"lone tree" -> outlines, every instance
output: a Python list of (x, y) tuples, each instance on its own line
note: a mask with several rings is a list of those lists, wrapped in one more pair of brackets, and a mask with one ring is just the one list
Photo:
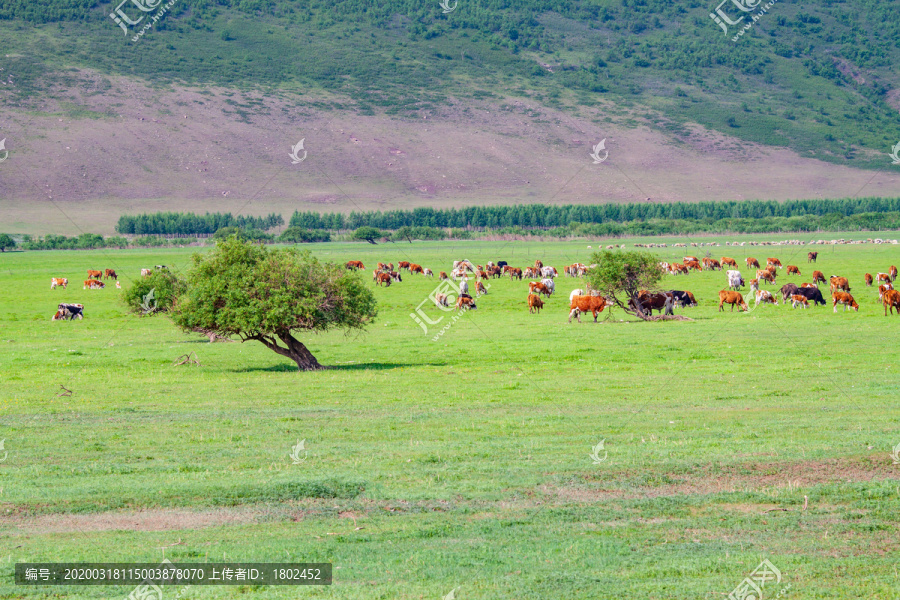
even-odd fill
[(4, 233), (0, 235), (0, 252), (4, 252), (8, 249), (16, 248), (16, 243), (10, 235)]
[(377, 238), (384, 237), (384, 234), (376, 228), (368, 226), (363, 226), (354, 231), (351, 238), (355, 240), (365, 240), (372, 244), (378, 244), (375, 240)]
[(233, 236), (217, 244), (212, 253), (193, 255), (193, 265), (186, 278), (186, 292), (178, 298), (170, 313), (175, 324), (186, 331), (204, 330), (220, 337), (238, 336), (242, 342), (256, 340), (275, 352), (295, 361), (299, 370), (317, 370), (323, 368), (302, 342), (293, 336), (295, 331), (322, 332), (335, 328), (362, 330), (377, 314), (376, 302), (373, 294), (357, 275), (338, 265), (321, 263), (308, 252), (290, 248), (270, 250)]
[(586, 277), (591, 288), (599, 291), (626, 312), (645, 320), (649, 317), (641, 308), (637, 300), (641, 290), (654, 291), (663, 275), (663, 271), (656, 257), (648, 252), (632, 251), (627, 252), (601, 251), (591, 255), (591, 262), (597, 266), (590, 269)]

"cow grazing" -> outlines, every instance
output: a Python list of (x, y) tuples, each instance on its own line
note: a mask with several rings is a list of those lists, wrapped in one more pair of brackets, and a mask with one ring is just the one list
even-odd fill
[(429, 268), (425, 268), (423, 272), (423, 275), (426, 277), (433, 277), (433, 271)]
[(898, 274), (898, 270), (896, 266), (891, 266), (889, 270), (889, 273), (891, 277), (891, 281), (894, 282), (896, 279)]
[(693, 269), (702, 272), (703, 270), (699, 262), (697, 261), (686, 261), (685, 260), (684, 265), (687, 269)]
[(392, 281), (401, 282), (402, 282), (402, 279), (401, 274), (397, 271), (392, 271), (388, 273), (390, 276)]
[(439, 293), (435, 295), (435, 301), (438, 306), (449, 307), (449, 298), (447, 294), (443, 293)]
[(115, 271), (115, 270), (107, 268), (106, 270), (105, 268), (105, 278), (107, 279), (111, 278), (117, 280), (117, 275)]
[(58, 310), (51, 319), (52, 321), (59, 320), (66, 320), (83, 319), (83, 304), (76, 304), (62, 303), (58, 305)]
[(487, 272), (483, 270), (479, 270), (477, 274), (478, 277), (482, 279), (487, 279), (489, 276)]
[(50, 289), (54, 289), (58, 286), (62, 287), (65, 289), (67, 288), (68, 282), (67, 278), (51, 278), (51, 285)]
[(555, 292), (555, 283), (553, 279), (547, 278), (549, 279), (544, 279), (540, 282), (549, 290), (549, 294), (551, 294)]
[(753, 293), (759, 290), (759, 280), (757, 279), (753, 279), (751, 280), (750, 281), (750, 292)]
[(744, 280), (740, 272), (736, 270), (728, 270), (726, 273), (728, 278), (729, 288), (736, 290), (744, 286)]
[(444, 280), (448, 280), (449, 278), (446, 272), (442, 271), (440, 271), (439, 276), (439, 280), (444, 281)]
[(746, 258), (747, 267), (750, 268), (760, 268), (760, 265), (757, 259), (751, 257), (747, 257), (749, 258)]
[(152, 270), (150, 269), (142, 268), (141, 271), (141, 276), (144, 277), (149, 276), (152, 274)]
[(888, 309), (893, 314), (894, 309), (897, 308), (897, 314), (900, 315), (900, 291), (891, 289), (886, 291), (882, 299), (886, 317), (888, 314)]
[(85, 279), (83, 289), (102, 289), (106, 286), (104, 283), (98, 280), (91, 279), (86, 281)]
[(460, 296), (457, 300), (456, 305), (457, 309), (473, 309), (471, 310), (478, 309), (474, 301), (471, 297)]
[(885, 273), (878, 273), (875, 277), (875, 281), (879, 283), (890, 282), (892, 281), (891, 277), (889, 274)]
[(467, 280), (462, 280), (459, 285), (459, 290), (461, 294), (468, 294), (469, 291), (468, 282)]
[(502, 269), (498, 266), (492, 266), (488, 272), (489, 276), (494, 278), (498, 278), (502, 277)]
[(772, 265), (778, 268), (783, 268), (781, 263), (779, 259), (775, 258), (767, 258), (767, 266)]
[(423, 274), (424, 276), (424, 270), (422, 266), (417, 264), (410, 264), (409, 268), (409, 272), (412, 274), (417, 273)]
[(888, 291), (894, 290), (893, 289), (892, 284), (888, 283), (879, 286), (879, 300), (883, 300), (883, 295)]
[(539, 270), (535, 268), (529, 267), (524, 268), (524, 277), (529, 278), (535, 278), (539, 277)]
[(642, 290), (637, 299), (637, 303), (640, 307), (641, 311), (652, 315), (655, 308), (661, 312), (665, 311), (664, 315), (674, 315), (674, 309), (675, 299), (673, 294), (667, 292), (655, 293), (650, 293), (646, 290)]
[(815, 270), (812, 275), (813, 279), (813, 283), (826, 283), (826, 280), (823, 273), (821, 271)]
[(849, 283), (847, 278), (835, 276), (831, 276), (830, 281), (830, 290), (833, 292), (837, 291), (850, 292), (851, 290)]
[(575, 296), (570, 303), (570, 312), (568, 322), (571, 323), (573, 315), (580, 324), (580, 313), (592, 312), (596, 323), (598, 315), (608, 304), (606, 300), (603, 296), (595, 296), (589, 295), (587, 296)]
[(541, 276), (545, 278), (553, 278), (559, 275), (555, 268), (550, 266), (540, 268), (540, 272)]
[(391, 285), (392, 281), (390, 274), (386, 273), (376, 273), (375, 277), (376, 285), (383, 285), (388, 288)]
[(102, 275), (103, 275), (102, 271), (96, 270), (87, 270), (87, 274), (89, 279), (94, 280), (98, 280), (102, 279)]
[(737, 270), (737, 264), (734, 258), (726, 257), (723, 256), (721, 259), (721, 264), (723, 267), (727, 265), (733, 267)]
[(537, 295), (533, 294), (529, 294), (527, 300), (530, 313), (539, 313), (541, 308), (543, 308), (544, 304), (543, 300)]
[(764, 280), (774, 285), (776, 281), (775, 275), (771, 271), (765, 270), (758, 270), (757, 273), (757, 280)]
[(364, 269), (364, 266), (362, 262), (353, 260), (346, 263), (346, 268), (349, 270), (357, 270)]
[(689, 307), (693, 307), (698, 305), (693, 294), (689, 291), (682, 291), (672, 290), (668, 292), (673, 295), (676, 305), (680, 305), (682, 308)]
[(787, 272), (789, 275), (792, 274), (801, 275), (801, 273), (798, 267), (792, 265), (788, 265), (787, 268)]
[(809, 252), (808, 255), (808, 263), (814, 263), (818, 260), (817, 259), (818, 252)]
[(757, 306), (761, 303), (770, 303), (774, 305), (778, 305), (776, 298), (772, 294), (772, 293), (766, 290), (758, 290), (755, 295), (755, 306)]
[(805, 309), (808, 308), (808, 300), (805, 296), (798, 294), (790, 296), (792, 308), (797, 308), (795, 307), (800, 306)]
[(826, 305), (826, 302), (823, 297), (819, 289), (814, 287), (802, 287), (797, 290), (796, 294), (801, 295), (812, 301), (817, 305)]
[(406, 261), (400, 261), (398, 264), (398, 270), (400, 270), (404, 269), (409, 270), (410, 268), (410, 262)]
[(844, 311), (852, 308), (854, 310), (858, 312), (859, 307), (852, 295), (846, 292), (837, 291), (832, 294), (834, 312), (837, 313), (837, 305), (844, 305)]
[(721, 290), (719, 293), (719, 297), (720, 301), (719, 306), (720, 311), (724, 311), (724, 304), (731, 304), (731, 310), (733, 313), (734, 306), (737, 305), (745, 311), (750, 310), (743, 297), (739, 292), (730, 290)]
[(797, 294), (799, 289), (798, 286), (792, 283), (788, 283), (780, 288), (780, 292), (785, 303), (792, 295)]
[(482, 295), (487, 294), (487, 291), (482, 281), (477, 281), (476, 284), (476, 294), (478, 295)]
[(521, 281), (523, 278), (523, 273), (521, 268), (510, 267), (508, 272), (509, 272), (511, 280), (513, 279), (517, 279)]
[(864, 277), (865, 285), (868, 287), (873, 285), (873, 278), (871, 274), (869, 273), (865, 273)]

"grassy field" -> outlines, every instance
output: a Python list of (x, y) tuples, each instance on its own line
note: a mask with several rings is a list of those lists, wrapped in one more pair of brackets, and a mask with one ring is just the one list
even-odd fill
[[(258, 587), (191, 587), (182, 598), (243, 598), (440, 599), (455, 589), (455, 599), (724, 598), (766, 557), (782, 572), (783, 580), (766, 586), (766, 597), (891, 599), (900, 597), (895, 549), (900, 510), (900, 468), (889, 455), (900, 439), (893, 334), (900, 317), (884, 317), (875, 290), (863, 286), (863, 276), (900, 263), (898, 246), (821, 246), (817, 269), (850, 278), (859, 313), (765, 305), (747, 314), (717, 311), (717, 291), (726, 286), (723, 272), (665, 279), (665, 286), (693, 291), (701, 306), (681, 311), (691, 322), (636, 323), (615, 310), (610, 321), (566, 324), (568, 293), (584, 283), (560, 276), (557, 293), (539, 316), (527, 313), (527, 283), (495, 280), (476, 310), (461, 317), (436, 342), (431, 340), (453, 313), (426, 334), (409, 316), (439, 282), (411, 276), (387, 289), (375, 288), (380, 314), (368, 332), (353, 338), (334, 333), (303, 339), (328, 371), (305, 373), (257, 343), (215, 343), (179, 331), (164, 317), (127, 316), (115, 288), (82, 291), (85, 269), (116, 268), (125, 287), (141, 268), (161, 264), (185, 268), (194, 249), (6, 253), (0, 256), (0, 433), (7, 455), (0, 468), (0, 597), (125, 598), (131, 587), (27, 588), (12, 585), (13, 563), (28, 561), (332, 561), (335, 584), (326, 588)], [(363, 260), (367, 281), (375, 261), (413, 260), (439, 272), (460, 258), (525, 266), (537, 258), (557, 267), (589, 259), (588, 243), (457, 242), (384, 245), (320, 244), (311, 248), (322, 260)], [(778, 283), (811, 281), (805, 247), (724, 247), (687, 249), (686, 254), (780, 259), (801, 268), (802, 277), (780, 276)], [(85, 303), (84, 321), (50, 322), (56, 304), (63, 301)], [(178, 357), (195, 351), (201, 366), (172, 366)], [(658, 249), (661, 260), (681, 259), (685, 249)], [(51, 276), (69, 277), (69, 289), (48, 289)], [(297, 465), (288, 454), (301, 439), (306, 449)], [(599, 465), (588, 455), (603, 440)]]

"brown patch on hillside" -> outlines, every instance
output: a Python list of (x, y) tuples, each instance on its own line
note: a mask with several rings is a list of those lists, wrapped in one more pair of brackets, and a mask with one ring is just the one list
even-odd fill
[(259, 522), (264, 513), (260, 509), (246, 508), (195, 511), (175, 509), (150, 509), (139, 511), (94, 513), (86, 514), (57, 514), (34, 517), (17, 517), (0, 519), (0, 526), (11, 527), (14, 532), (21, 534), (37, 534), (60, 533), (78, 531), (85, 532), (93, 532), (123, 530), (132, 531), (161, 531), (191, 529), (198, 529), (217, 526), (246, 524)]

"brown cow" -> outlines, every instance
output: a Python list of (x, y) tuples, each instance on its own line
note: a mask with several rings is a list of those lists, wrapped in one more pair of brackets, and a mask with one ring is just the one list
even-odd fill
[(532, 294), (536, 292), (540, 295), (545, 295), (549, 298), (552, 292), (545, 284), (538, 282), (529, 282), (529, 293)]
[(51, 278), (51, 290), (58, 286), (65, 288), (67, 288), (68, 281), (67, 278)]
[(398, 264), (398, 270), (406, 269), (409, 270), (410, 268), (410, 262), (406, 261), (400, 261)]
[(758, 290), (755, 294), (755, 306), (757, 306), (761, 303), (771, 303), (774, 305), (778, 305), (777, 301), (774, 295), (770, 292), (766, 290)]
[(538, 270), (542, 269), (543, 268), (543, 264), (542, 261), (538, 260), (536, 260), (534, 264), (534, 268)]
[(456, 305), (457, 309), (477, 309), (477, 307), (474, 301), (475, 300), (470, 297), (459, 296), (457, 300)]
[(376, 277), (375, 280), (377, 285), (383, 285), (387, 287), (391, 285), (392, 281), (390, 273), (376, 273)]
[(773, 265), (779, 268), (782, 268), (782, 265), (779, 259), (775, 258), (767, 258), (767, 265)]
[(490, 268), (488, 272), (489, 276), (499, 278), (502, 276), (502, 270), (499, 266), (495, 266)]
[(702, 272), (703, 270), (699, 262), (697, 261), (685, 261), (684, 266), (688, 269), (693, 269)]
[(521, 268), (510, 267), (508, 272), (509, 272), (511, 280), (514, 279), (523, 280), (523, 274)]
[(787, 272), (788, 274), (792, 274), (801, 275), (801, 273), (798, 267), (792, 265), (788, 265), (787, 268)]
[(448, 280), (449, 278), (446, 272), (442, 271), (439, 274), (439, 280), (443, 281), (444, 280)]
[(683, 261), (686, 265), (689, 262), (699, 262), (699, 258), (692, 256), (687, 256), (683, 257)]
[(760, 268), (760, 265), (757, 259), (751, 257), (747, 257), (746, 261), (748, 268)]
[(103, 289), (105, 286), (105, 284), (98, 280), (90, 279), (84, 281), (83, 289)]
[(735, 269), (737, 268), (737, 264), (735, 260), (735, 259), (728, 257), (722, 257), (721, 259), (721, 263), (723, 266), (727, 265), (735, 267)]
[(111, 278), (117, 280), (117, 275), (115, 271), (115, 270), (106, 268), (108, 269), (105, 269), (105, 278), (107, 279)]
[(479, 295), (487, 294), (487, 291), (482, 281), (477, 281), (476, 284), (476, 294)]
[(884, 294), (883, 299), (882, 299), (885, 311), (885, 316), (887, 316), (889, 308), (892, 315), (895, 307), (897, 310), (897, 314), (900, 315), (900, 291), (894, 290), (887, 290)]
[(815, 270), (812, 275), (814, 284), (815, 283), (826, 283), (826, 280), (823, 273), (821, 271)]
[(834, 312), (838, 312), (836, 308), (838, 304), (843, 305), (845, 311), (850, 308), (858, 312), (859, 307), (852, 295), (846, 292), (837, 291), (832, 295)]
[(868, 287), (873, 285), (873, 278), (871, 274), (866, 272), (864, 276), (865, 284)]
[(876, 277), (875, 275), (875, 279), (878, 283), (887, 282), (891, 282), (892, 280), (890, 275), (886, 273), (877, 273)]
[(724, 311), (724, 304), (727, 303), (731, 305), (731, 311), (733, 312), (734, 307), (736, 304), (745, 311), (750, 310), (743, 297), (739, 292), (728, 290), (721, 290), (719, 293), (720, 302), (719, 307), (720, 311)]
[(545, 305), (541, 298), (537, 295), (533, 294), (529, 294), (527, 300), (530, 313), (539, 313), (541, 308)]
[(891, 277), (892, 282), (896, 280), (898, 274), (898, 270), (896, 266), (891, 266), (889, 270), (889, 273)]
[(573, 316), (581, 323), (580, 318), (580, 313), (592, 312), (596, 323), (598, 315), (607, 305), (606, 299), (602, 296), (576, 296), (572, 298), (570, 306), (570, 313), (568, 321), (570, 324)]
[(641, 290), (637, 300), (642, 312), (647, 313), (652, 316), (654, 308), (662, 313), (664, 310), (666, 315), (674, 315), (673, 309), (675, 302), (675, 296), (670, 292), (650, 293), (646, 290)]
[(817, 259), (818, 252), (809, 252), (808, 255), (808, 263), (815, 263)]
[(775, 278), (775, 274), (770, 271), (766, 270), (757, 270), (757, 278), (760, 280), (765, 280), (774, 285), (776, 281)]
[(479, 270), (478, 275), (479, 278), (483, 279), (487, 279), (489, 276), (487, 272), (483, 270)]
[(889, 291), (894, 289), (890, 283), (886, 283), (879, 286), (879, 300), (883, 300), (883, 296), (885, 292)]
[(397, 271), (392, 271), (388, 273), (393, 281), (402, 282), (401, 274)]
[(830, 281), (830, 289), (832, 292), (839, 291), (850, 292), (851, 290), (848, 280), (845, 277), (831, 276)]
[(102, 279), (102, 275), (103, 275), (102, 271), (96, 270), (87, 270), (87, 274), (90, 280), (98, 280)]
[(792, 308), (796, 308), (799, 304), (804, 309), (808, 308), (808, 299), (802, 295), (796, 294), (791, 296)]
[(409, 272), (412, 274), (416, 273), (420, 273), (424, 275), (424, 270), (422, 266), (414, 263), (409, 265)]
[(346, 268), (349, 270), (355, 270), (364, 269), (364, 264), (360, 261), (348, 261), (346, 264)]

